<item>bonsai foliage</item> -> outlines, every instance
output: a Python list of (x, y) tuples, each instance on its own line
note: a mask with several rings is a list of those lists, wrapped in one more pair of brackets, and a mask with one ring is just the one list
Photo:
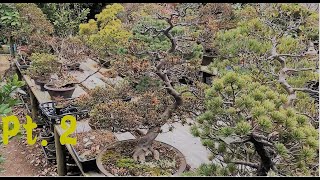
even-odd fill
[(50, 20), (54, 27), (54, 33), (59, 37), (67, 37), (71, 35), (72, 36), (76, 35), (79, 31), (79, 24), (84, 22), (87, 18), (87, 16), (91, 9), (87, 8), (87, 7), (85, 3), (37, 3), (40, 5), (38, 5), (47, 16), (49, 20)]
[(203, 45), (206, 50), (211, 50), (213, 49), (213, 45), (212, 40), (214, 37), (217, 31), (224, 29), (229, 29), (235, 26), (235, 18), (236, 20), (232, 7), (232, 5), (228, 3), (205, 3), (205, 5), (201, 5), (199, 9), (199, 20), (198, 24), (203, 30), (199, 39), (199, 40)]
[[(294, 108), (285, 108), (285, 104), (287, 100), (287, 95), (278, 93), (269, 87), (258, 82), (253, 81), (250, 76), (238, 74), (234, 72), (228, 72), (227, 74), (216, 80), (206, 94), (206, 112), (199, 116), (198, 121), (199, 125), (193, 127), (193, 133), (201, 138), (204, 145), (213, 153), (212, 157), (216, 160), (226, 163), (224, 167), (225, 175), (252, 175), (256, 169), (256, 175), (266, 175), (271, 169), (280, 175), (300, 175), (305, 174), (309, 175), (316, 172), (317, 157), (318, 143), (319, 136), (317, 130), (311, 125), (306, 116), (298, 114)], [(211, 172), (213, 175), (218, 172)]]
[[(204, 88), (198, 80), (197, 71), (200, 67), (203, 49), (201, 44), (197, 43), (197, 39), (202, 29), (198, 29), (197, 24), (192, 22), (197, 16), (198, 5), (186, 4), (180, 4), (173, 6), (168, 6), (156, 4), (146, 4), (137, 9), (136, 18), (132, 19), (126, 27), (132, 27), (132, 32), (123, 32), (120, 25), (113, 25), (115, 32), (99, 39), (106, 38), (107, 41), (113, 35), (119, 34), (116, 38), (122, 38), (117, 42), (121, 42), (121, 50), (118, 43), (114, 45), (108, 44), (109, 51), (107, 51), (114, 60), (111, 64), (124, 78), (122, 85), (113, 89), (110, 87), (92, 90), (100, 95), (92, 98), (83, 96), (80, 104), (91, 106), (85, 102), (91, 102), (90, 98), (97, 102), (90, 112), (91, 117), (89, 123), (97, 127), (111, 129), (115, 131), (133, 131), (141, 128), (148, 129), (148, 133), (140, 138), (137, 146), (134, 150), (133, 159), (141, 161), (145, 161), (145, 156), (151, 151), (155, 159), (159, 159), (159, 152), (151, 148), (152, 143), (159, 133), (162, 125), (179, 120), (179, 117), (184, 120), (184, 116), (174, 116), (182, 114), (186, 116), (193, 116), (195, 111), (202, 106), (197, 106), (204, 96), (199, 89)], [(100, 14), (96, 16), (98, 20), (102, 20), (100, 27), (107, 27), (121, 22), (116, 15), (119, 12), (123, 11), (123, 7), (117, 4), (110, 5)], [(105, 31), (105, 35), (110, 32), (105, 29), (98, 31), (95, 20), (90, 20), (88, 24), (80, 25), (80, 33), (87, 37), (89, 41), (99, 37)], [(189, 83), (181, 84), (178, 80), (183, 78)], [(123, 14), (119, 18), (126, 18)], [(124, 39), (120, 34), (125, 35)], [(118, 49), (120, 53), (115, 53)], [(192, 107), (198, 107), (193, 110)]]
[(83, 62), (89, 56), (90, 52), (88, 48), (80, 38), (76, 36), (71, 36), (63, 38), (57, 37), (58, 36), (53, 36), (49, 38), (46, 42), (53, 50), (55, 55), (57, 56), (59, 62), (60, 62), (65, 66), (70, 66)]
[[(312, 98), (308, 98), (303, 92), (308, 93), (316, 93), (315, 91), (304, 87), (308, 81), (317, 79), (316, 69), (318, 69), (318, 55), (312, 42), (318, 38), (316, 34), (318, 30), (314, 13), (298, 5), (274, 4), (266, 7), (265, 11), (259, 11), (252, 17), (256, 11), (251, 5), (239, 12), (239, 15), (244, 16), (250, 14), (247, 20), (239, 22), (239, 27), (228, 31), (219, 33), (216, 43), (219, 48), (221, 59), (225, 59), (223, 63), (217, 62), (215, 66), (218, 68), (223, 68), (230, 65), (233, 69), (241, 69), (241, 71), (252, 71), (256, 78), (263, 83), (269, 83), (274, 86), (281, 92), (285, 92), (288, 94), (287, 107), (296, 105), (297, 108), (301, 109), (306, 106), (308, 102), (312, 104)], [(309, 112), (302, 112), (308, 114), (312, 117), (317, 117), (317, 108), (313, 107)], [(281, 12), (287, 21), (283, 21), (279, 22), (281, 14), (276, 13)], [(226, 59), (225, 56), (232, 56)], [(291, 24), (298, 24), (294, 26)], [(261, 14), (263, 12), (266, 14)]]
[(305, 85), (311, 80), (317, 80), (318, 76), (318, 54), (312, 42), (318, 39), (318, 17), (312, 12), (297, 4), (275, 4), (253, 5), (247, 4), (235, 12), (238, 22), (236, 28), (219, 31), (213, 42), (218, 51), (218, 56), (210, 66), (219, 70), (220, 76), (207, 92), (206, 101), (206, 111), (198, 119), (199, 125), (193, 128), (194, 134), (201, 137), (202, 141), (213, 153), (212, 159), (216, 162), (221, 162), (221, 166), (211, 165), (204, 165), (197, 173), (216, 175), (270, 175), (271, 171), (277, 175), (314, 175), (318, 173), (318, 154), (319, 148), (318, 141), (318, 102), (309, 96), (319, 93)]
[(28, 45), (29, 45), (33, 52), (49, 52), (50, 50), (48, 46), (46, 45), (45, 40), (49, 35), (53, 33), (53, 26), (47, 18), (40, 8), (38, 8), (36, 4), (32, 3), (19, 3), (15, 5), (15, 6), (18, 10), (21, 21), (21, 28), (19, 28), (18, 35), (19, 40), (26, 41)]
[(58, 72), (60, 65), (56, 56), (51, 54), (43, 53), (32, 53), (32, 55), (30, 57), (31, 62), (32, 62), (30, 66), (27, 70), (28, 76), (29, 74), (32, 78), (40, 80), (45, 80), (49, 81), (52, 74)]
[(111, 5), (107, 5), (105, 9), (100, 13), (96, 15), (95, 14), (96, 20), (90, 19), (88, 23), (80, 24), (79, 28), (80, 28), (79, 34), (82, 36), (85, 41), (96, 53), (98, 57), (103, 60), (109, 55), (117, 53), (125, 44), (130, 36), (131, 35), (129, 31), (125, 29), (121, 21), (117, 16), (125, 10), (122, 5), (116, 3)]

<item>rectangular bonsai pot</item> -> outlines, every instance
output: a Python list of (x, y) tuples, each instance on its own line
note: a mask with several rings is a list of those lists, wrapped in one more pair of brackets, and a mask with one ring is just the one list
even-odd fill
[(71, 147), (76, 156), (77, 160), (82, 164), (83, 171), (85, 172), (95, 170), (99, 169), (98, 168), (96, 162), (96, 158), (94, 158), (87, 160), (83, 160), (72, 145), (71, 146)]

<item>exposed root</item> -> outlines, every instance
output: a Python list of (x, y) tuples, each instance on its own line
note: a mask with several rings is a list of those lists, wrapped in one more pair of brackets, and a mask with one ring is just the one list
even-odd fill
[(151, 146), (147, 148), (139, 148), (139, 147), (134, 151), (133, 158), (135, 161), (139, 161), (139, 162), (143, 163), (145, 162), (145, 158), (148, 156), (153, 155), (153, 157), (155, 160), (159, 160), (160, 159), (159, 154), (159, 152), (158, 151), (154, 149)]

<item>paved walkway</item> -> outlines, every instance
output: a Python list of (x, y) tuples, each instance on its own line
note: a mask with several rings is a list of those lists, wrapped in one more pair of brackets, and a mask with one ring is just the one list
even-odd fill
[(0, 79), (1, 79), (7, 69), (9, 69), (10, 65), (9, 59), (10, 57), (10, 55), (4, 55), (0, 54)]
[(205, 148), (202, 144), (199, 137), (195, 137), (191, 134), (190, 129), (191, 126), (187, 125), (183, 125), (179, 123), (175, 123), (173, 124), (174, 128), (172, 132), (167, 132), (169, 126), (165, 124), (162, 128), (162, 130), (167, 133), (162, 133), (158, 135), (159, 136), (155, 139), (164, 142), (173, 146), (183, 153), (184, 154), (186, 158), (187, 164), (189, 164), (192, 170), (193, 169), (198, 167), (203, 163), (208, 163), (210, 162), (208, 158), (209, 154), (210, 156), (210, 151)]

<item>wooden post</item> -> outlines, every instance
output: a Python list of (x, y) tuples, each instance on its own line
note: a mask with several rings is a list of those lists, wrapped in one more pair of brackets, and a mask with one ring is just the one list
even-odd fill
[(30, 96), (31, 108), (31, 116), (33, 120), (36, 120), (37, 119), (37, 115), (38, 105), (37, 100), (32, 91), (30, 87), (28, 87), (28, 91)]
[(65, 146), (61, 145), (60, 141), (60, 137), (55, 127), (54, 130), (55, 143), (56, 151), (56, 155), (57, 167), (57, 171), (59, 176), (65, 176), (67, 174), (66, 163), (66, 155)]

